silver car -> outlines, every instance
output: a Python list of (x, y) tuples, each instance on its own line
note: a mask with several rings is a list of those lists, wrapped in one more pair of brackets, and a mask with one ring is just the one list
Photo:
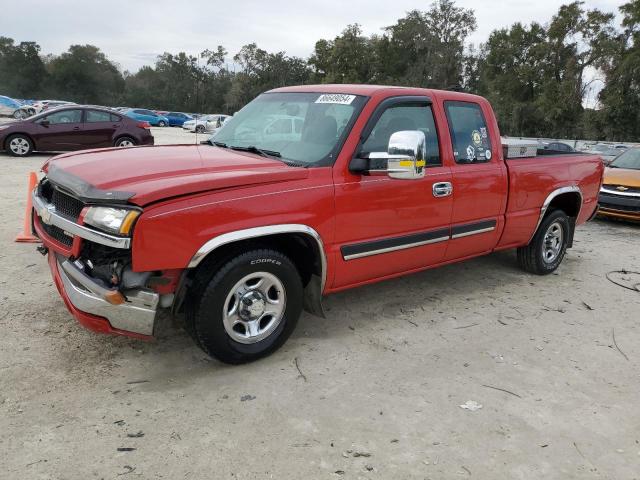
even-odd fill
[(219, 129), (226, 120), (232, 116), (221, 114), (213, 114), (199, 117), (199, 118), (184, 122), (182, 128), (189, 131), (199, 133), (212, 132), (217, 129)]

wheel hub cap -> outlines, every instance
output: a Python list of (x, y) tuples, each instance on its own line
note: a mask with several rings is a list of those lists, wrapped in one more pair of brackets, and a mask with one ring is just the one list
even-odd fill
[(544, 237), (543, 250), (543, 258), (546, 263), (553, 263), (558, 257), (562, 249), (564, 234), (562, 227), (558, 222), (554, 222), (549, 227)]
[(261, 317), (265, 311), (266, 302), (261, 292), (256, 290), (247, 293), (242, 296), (239, 303), (240, 307), (239, 314), (242, 319), (248, 321), (255, 320)]
[(235, 341), (245, 344), (256, 343), (266, 338), (274, 332), (283, 319), (286, 305), (286, 294), (284, 286), (278, 277), (268, 272), (255, 272), (244, 277), (234, 285), (227, 295), (223, 308), (223, 323), (226, 333)]

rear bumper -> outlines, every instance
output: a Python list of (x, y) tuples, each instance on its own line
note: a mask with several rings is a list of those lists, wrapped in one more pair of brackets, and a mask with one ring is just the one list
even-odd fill
[(49, 257), (49, 264), (55, 284), (69, 311), (84, 327), (96, 332), (127, 336), (147, 340), (152, 339), (158, 302), (158, 294), (141, 290), (126, 293), (127, 302), (119, 305), (114, 305), (101, 298), (100, 292), (103, 287), (93, 280), (74, 264), (65, 258), (51, 253)]

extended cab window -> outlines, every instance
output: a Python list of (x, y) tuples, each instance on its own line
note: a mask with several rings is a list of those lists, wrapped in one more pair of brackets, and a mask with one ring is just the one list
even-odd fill
[(489, 162), (492, 156), (490, 139), (488, 133), (486, 121), (479, 105), (474, 103), (466, 102), (445, 102), (445, 109), (451, 136), (454, 155), (456, 163), (468, 163)]
[(380, 117), (360, 150), (364, 154), (374, 152), (387, 152), (390, 136), (396, 132), (408, 130), (420, 130), (425, 134), (427, 151), (426, 162), (427, 166), (441, 166), (437, 134), (431, 106), (419, 104), (399, 104), (387, 108)]

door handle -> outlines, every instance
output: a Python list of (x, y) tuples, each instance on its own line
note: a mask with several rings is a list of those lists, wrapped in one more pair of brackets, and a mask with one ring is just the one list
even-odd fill
[(80, 127), (77, 126), (72, 129), (75, 131), (81, 130), (80, 129)]
[(433, 184), (432, 191), (434, 197), (443, 197), (450, 196), (453, 191), (453, 185), (449, 182), (438, 182)]

